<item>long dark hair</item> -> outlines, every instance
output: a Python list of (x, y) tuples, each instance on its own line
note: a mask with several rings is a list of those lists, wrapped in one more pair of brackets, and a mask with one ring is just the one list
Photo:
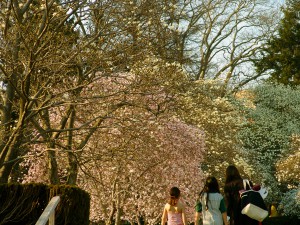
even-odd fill
[(202, 190), (199, 194), (199, 198), (200, 200), (204, 193), (206, 193), (205, 209), (208, 210), (209, 193), (220, 193), (219, 186), (218, 182), (216, 178), (212, 176), (208, 176), (210, 177), (207, 177), (205, 184)]
[(225, 184), (226, 184), (230, 182), (237, 180), (242, 180), (241, 176), (238, 170), (234, 165), (231, 165), (227, 167), (226, 172)]
[(169, 204), (173, 206), (176, 205), (177, 201), (178, 200), (180, 196), (180, 192), (179, 188), (175, 187), (172, 187), (170, 190), (169, 194), (170, 194)]

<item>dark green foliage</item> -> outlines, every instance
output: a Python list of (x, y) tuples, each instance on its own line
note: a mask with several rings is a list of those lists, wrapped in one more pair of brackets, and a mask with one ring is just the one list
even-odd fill
[(0, 187), (0, 225), (18, 225), (16, 224), (28, 225), (35, 224), (52, 197), (59, 195), (61, 198), (60, 202), (57, 207), (55, 212), (56, 220), (55, 225), (89, 225), (90, 197), (88, 193), (74, 186), (58, 185), (30, 184), (23, 185), (19, 184), (2, 184)]
[(264, 225), (299, 225), (300, 223), (300, 219), (298, 219), (295, 217), (280, 216), (278, 217), (270, 217), (266, 219), (261, 223)]
[(256, 66), (258, 73), (263, 73), (267, 72), (271, 75), (270, 80), (273, 80), (283, 84), (298, 85), (300, 84), (300, 1), (288, 1), (287, 7), (283, 11), (284, 15), (279, 26), (278, 35), (269, 40), (266, 46), (265, 50), (262, 54), (262, 58), (256, 64)]

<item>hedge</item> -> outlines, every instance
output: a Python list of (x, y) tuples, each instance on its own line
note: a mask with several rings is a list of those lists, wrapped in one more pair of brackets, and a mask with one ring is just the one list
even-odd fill
[(52, 197), (59, 195), (60, 197), (60, 201), (55, 212), (55, 225), (88, 225), (89, 223), (90, 197), (88, 193), (79, 188), (74, 186), (62, 185), (29, 184), (0, 184), (0, 217), (1, 225), (15, 225), (19, 224), (26, 225), (30, 225), (35, 224)]
[(280, 216), (276, 217), (269, 217), (265, 219), (262, 223), (264, 225), (300, 225), (300, 219), (299, 219), (296, 217)]

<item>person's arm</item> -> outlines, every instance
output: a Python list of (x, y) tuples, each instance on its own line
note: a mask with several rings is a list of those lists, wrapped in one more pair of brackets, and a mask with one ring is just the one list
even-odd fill
[(199, 225), (200, 220), (201, 216), (201, 212), (195, 212), (195, 222), (194, 220), (195, 224), (195, 225)]
[(183, 207), (182, 210), (182, 217), (183, 225), (188, 225), (185, 213), (185, 209)]
[(223, 212), (222, 215), (223, 220), (224, 224), (225, 225), (229, 225), (227, 218), (227, 212)]
[(167, 221), (167, 210), (165, 206), (163, 212), (163, 213), (161, 221), (161, 225), (165, 225), (165, 224)]
[(202, 210), (202, 204), (199, 202), (198, 202), (195, 207), (196, 212), (195, 213), (195, 222), (194, 220), (195, 224), (195, 225), (199, 225), (199, 222), (201, 218), (202, 212), (201, 214)]
[(219, 210), (221, 211), (224, 224), (225, 225), (229, 225), (227, 218), (227, 211), (225, 202), (224, 198), (223, 198), (220, 203), (220, 207)]

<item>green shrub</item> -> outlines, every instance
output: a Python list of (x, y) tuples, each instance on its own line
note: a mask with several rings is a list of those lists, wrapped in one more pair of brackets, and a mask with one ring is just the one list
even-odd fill
[(52, 197), (59, 195), (61, 199), (56, 209), (55, 214), (56, 219), (55, 222), (56, 225), (88, 225), (89, 223), (90, 197), (88, 193), (74, 186), (60, 185), (30, 184), (0, 184), (0, 217), (1, 225), (15, 225), (20, 224), (24, 225), (35, 224)]

